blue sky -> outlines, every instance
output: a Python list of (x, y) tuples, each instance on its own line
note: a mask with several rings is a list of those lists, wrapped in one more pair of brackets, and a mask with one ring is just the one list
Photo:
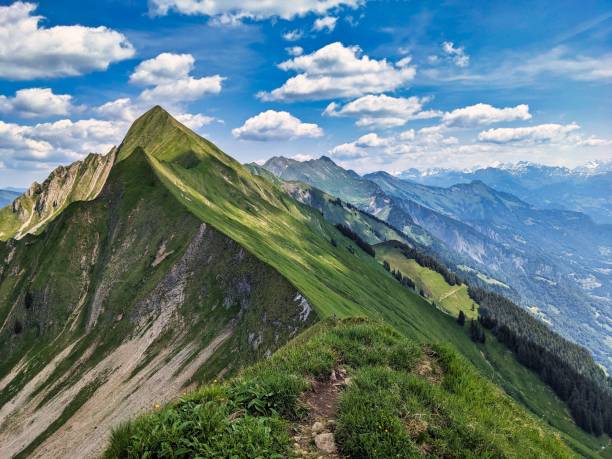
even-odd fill
[(326, 155), (362, 173), (380, 169), (396, 173), (409, 168), (468, 168), (523, 160), (572, 167), (592, 160), (612, 160), (612, 6), (609, 1), (447, 2), (334, 0), (222, 0), (98, 0), (94, 2), (57, 0), (34, 3), (0, 1), (0, 186), (23, 186), (44, 178), (53, 167), (74, 161), (91, 151), (103, 153), (120, 141), (133, 118), (154, 104), (160, 104), (240, 161), (260, 161), (276, 155), (304, 158)]

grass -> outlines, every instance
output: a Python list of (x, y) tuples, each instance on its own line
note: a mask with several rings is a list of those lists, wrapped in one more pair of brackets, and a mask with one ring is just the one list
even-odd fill
[[(239, 243), (257, 257), (277, 270), (305, 295), (321, 317), (340, 317), (365, 316), (388, 323), (405, 335), (420, 342), (449, 343), (484, 373), (493, 377), (495, 372), (479, 348), (470, 340), (466, 331), (457, 325), (454, 319), (438, 311), (422, 298), (402, 286), (386, 272), (378, 262), (365, 254), (344, 237), (317, 211), (288, 198), (283, 192), (266, 180), (252, 175), (245, 168), (211, 144), (168, 118), (164, 111), (154, 111), (142, 122), (149, 125), (147, 136), (138, 139), (128, 133), (126, 144), (143, 147), (152, 166), (160, 178), (179, 201), (195, 215)], [(200, 163), (187, 169), (177, 162), (183, 152), (199, 155)], [(517, 361), (504, 360), (501, 364), (509, 366), (507, 372), (519, 372), (522, 368)], [(173, 144), (165, 150), (168, 138), (180, 138), (180, 145)], [(137, 121), (132, 129), (137, 133), (143, 129)], [(532, 381), (540, 389), (545, 386), (535, 377)], [(120, 155), (130, 156), (121, 146)], [(575, 429), (568, 429), (567, 435), (573, 436)], [(335, 246), (330, 243), (333, 239), (341, 242)], [(590, 445), (599, 442), (591, 439)]]
[[(234, 241), (268, 266), (254, 263), (244, 271), (261, 277), (266, 286), (258, 302), (276, 314), (267, 324), (261, 324), (262, 308), (249, 309), (235, 333), (196, 374), (195, 381), (208, 381), (226, 370), (231, 374), (244, 364), (264, 356), (265, 346), (256, 352), (246, 348), (247, 336), (252, 329), (261, 329), (268, 345), (276, 339), (272, 319), (287, 324), (278, 295), (279, 285), (287, 295), (292, 285), (305, 295), (320, 317), (345, 317), (364, 316), (387, 323), (414, 343), (447, 344), (462, 354), (484, 374), (492, 378), (497, 376), (496, 364), (507, 367), (506, 374), (517, 373), (523, 368), (514, 360), (487, 358), (482, 349), (471, 342), (465, 329), (458, 326), (453, 318), (435, 309), (425, 300), (402, 286), (374, 260), (341, 235), (318, 211), (298, 203), (265, 179), (251, 175), (246, 169), (205, 140), (180, 125), (161, 110), (154, 110), (134, 125), (119, 151), (120, 162), (114, 167), (126, 175), (116, 179), (120, 206), (114, 208), (115, 198), (69, 206), (43, 236), (24, 241), (32, 246), (16, 255), (23, 266), (38, 267), (35, 273), (4, 280), (0, 286), (2, 306), (15, 304), (16, 295), (30, 284), (40, 290), (46, 285), (52, 286), (53, 317), (66, 318), (68, 306), (77, 302), (78, 294), (74, 281), (83, 270), (77, 263), (86, 247), (88, 252), (94, 244), (92, 228), (104, 236), (113, 222), (122, 222), (119, 241), (137, 241), (126, 245), (125, 256), (112, 258), (114, 244), (105, 248), (101, 264), (93, 269), (92, 280), (97, 283), (109, 276), (120, 281), (109, 297), (102, 323), (114, 323), (89, 363), (94, 363), (130, 335), (130, 322), (125, 318), (115, 324), (115, 319), (151, 290), (185, 245), (176, 238), (188, 227), (192, 232), (202, 220)], [(206, 336), (221, 328), (230, 318), (223, 308), (214, 308), (216, 299), (222, 298), (222, 286), (217, 285), (216, 272), (198, 272), (193, 275), (204, 284), (189, 287), (183, 313), (199, 336)], [(325, 374), (336, 351), (327, 353), (322, 348), (311, 350), (306, 362), (301, 362), (304, 348), (290, 360), (297, 366), (308, 363), (308, 369), (286, 369), (303, 378)], [(168, 249), (176, 252), (155, 271), (149, 267), (163, 236), (176, 227), (180, 228)], [(64, 340), (43, 348), (33, 337), (28, 343), (39, 352), (37, 362), (43, 365), (69, 341)], [(370, 358), (375, 363), (384, 350), (382, 346), (361, 349), (353, 358)], [(277, 415), (259, 427), (271, 435), (283, 420)], [(28, 379), (24, 371), (1, 397), (8, 397)], [(95, 341), (97, 335), (91, 333), (78, 345), (80, 352)], [(229, 405), (222, 409), (231, 411), (239, 400), (228, 392), (224, 397)], [(516, 383), (512, 378), (506, 378), (504, 387), (511, 393)], [(220, 243), (214, 247), (223, 254), (232, 251)], [(69, 368), (63, 367), (50, 378), (54, 381)], [(293, 330), (283, 330), (280, 343), (288, 338)], [(229, 269), (222, 273), (229, 279), (238, 275)], [(227, 425), (221, 421), (214, 432), (223, 432)], [(9, 247), (0, 245), (0, 255), (7, 256)], [(74, 225), (74, 219), (88, 220), (88, 225)], [(544, 386), (533, 378), (534, 390), (530, 394)], [(0, 312), (2, 320), (10, 311), (4, 307)], [(218, 265), (231, 267), (232, 263), (224, 259)], [(261, 381), (261, 387), (269, 389), (269, 380)], [(261, 419), (261, 412), (248, 414)], [(133, 215), (134, 208), (145, 213)], [(475, 372), (466, 362), (466, 371)], [(500, 391), (490, 384), (487, 390)], [(264, 448), (279, 448), (278, 443)], [(126, 182), (131, 189), (121, 188)], [(86, 324), (81, 322), (80, 334)], [(572, 429), (566, 433), (574, 438)]]
[[(290, 431), (307, 413), (300, 399), (315, 379), (324, 380), (340, 365), (347, 370), (351, 381), (340, 396), (337, 418), (336, 437), (340, 452), (346, 457), (378, 458), (430, 456), (475, 457), (572, 457), (572, 452), (545, 426), (527, 413), (506, 395), (472, 369), (468, 362), (447, 346), (426, 347), (407, 339), (387, 325), (362, 319), (327, 320), (312, 327), (272, 356), (245, 370), (235, 378), (221, 383), (215, 382), (185, 396), (176, 402), (121, 426), (114, 431), (103, 458), (170, 457), (290, 457), (292, 453)], [(436, 360), (442, 371), (439, 380), (433, 382), (419, 371), (425, 351)]]
[(399, 270), (403, 275), (408, 277), (414, 281), (418, 289), (424, 292), (426, 297), (454, 317), (462, 310), (468, 318), (477, 318), (478, 314), (478, 306), (469, 296), (466, 284), (451, 286), (445, 281), (442, 275), (430, 269), (420, 266), (414, 259), (410, 259), (404, 256), (401, 251), (393, 244), (388, 244), (382, 243), (375, 246), (377, 260), (388, 262), (392, 270)]

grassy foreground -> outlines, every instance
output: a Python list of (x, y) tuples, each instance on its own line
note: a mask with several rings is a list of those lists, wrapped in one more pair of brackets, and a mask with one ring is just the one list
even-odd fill
[(103, 458), (170, 457), (295, 457), (292, 434), (308, 416), (307, 406), (303, 401), (315, 382), (327, 381), (334, 370), (340, 368), (348, 374), (344, 388), (338, 393), (337, 410), (330, 415), (339, 452), (346, 457), (388, 458), (393, 457), (571, 457), (572, 453), (560, 439), (492, 384), (485, 380), (456, 352), (443, 345), (424, 346), (407, 339), (387, 325), (364, 319), (327, 320), (306, 331), (268, 359), (260, 362), (227, 382), (213, 383), (186, 395), (176, 402), (121, 426), (114, 431)]

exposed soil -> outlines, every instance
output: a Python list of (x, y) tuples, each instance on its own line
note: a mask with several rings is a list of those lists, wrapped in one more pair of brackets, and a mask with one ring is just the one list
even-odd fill
[(414, 372), (428, 381), (434, 384), (439, 384), (442, 380), (444, 375), (443, 370), (437, 360), (437, 353), (432, 349), (428, 347), (423, 347), (423, 358), (417, 363)]
[(297, 457), (306, 458), (321, 458), (330, 459), (343, 457), (337, 452), (325, 452), (319, 449), (315, 443), (317, 435), (333, 434), (335, 430), (339, 396), (343, 388), (351, 381), (344, 368), (335, 368), (331, 373), (329, 378), (325, 380), (314, 380), (310, 390), (300, 396), (300, 403), (308, 409), (308, 416), (293, 427), (294, 433), (293, 438), (294, 442), (293, 449)]

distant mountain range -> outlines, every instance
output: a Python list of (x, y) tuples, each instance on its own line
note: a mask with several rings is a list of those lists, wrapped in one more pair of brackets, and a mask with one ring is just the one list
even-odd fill
[(20, 192), (9, 189), (0, 189), (0, 208), (6, 206), (12, 202), (21, 194)]
[[(325, 159), (304, 163), (278, 158), (267, 164), (280, 175), (300, 177), (288, 183), (262, 167), (240, 163), (157, 107), (138, 117), (117, 149), (58, 168), (0, 211), (0, 442), (3, 457), (63, 458), (100, 457), (319, 457), (314, 421), (321, 420), (327, 445), (344, 457), (443, 457), (457, 455), (503, 457), (572, 457), (572, 450), (591, 458), (606, 447), (612, 428), (610, 381), (586, 349), (568, 341), (493, 289), (516, 297), (540, 282), (530, 284), (532, 265), (552, 265), (548, 279), (564, 278), (557, 257), (545, 253), (559, 248), (561, 234), (567, 239), (568, 269), (576, 271), (596, 256), (573, 240), (579, 226), (587, 242), (608, 237), (604, 229), (579, 213), (542, 211), (481, 183), (444, 189), (410, 183), (379, 173), (366, 179)], [(559, 300), (555, 325), (569, 335), (600, 326), (586, 314), (573, 282), (550, 288), (533, 294), (577, 295), (573, 310)], [(606, 350), (597, 334), (590, 334), (588, 344)], [(547, 244), (532, 226), (553, 234)], [(334, 191), (333, 195), (306, 183), (317, 182)], [(601, 321), (607, 316), (593, 305)], [(555, 311), (543, 309), (544, 318)]]
[(524, 162), (505, 166), (484, 168), (468, 171), (437, 169), (422, 171), (411, 169), (403, 172), (398, 177), (423, 184), (446, 187), (462, 183), (469, 183), (475, 180), (479, 180), (497, 190), (511, 193), (523, 200), (542, 208), (573, 210), (586, 213), (599, 223), (612, 223), (612, 161), (610, 162), (594, 162), (582, 167), (574, 169), (546, 166)]
[(343, 199), (391, 224), (431, 250), (466, 276), (473, 277), (475, 270), (483, 283), (519, 300), (535, 314), (575, 341), (589, 348), (603, 364), (612, 369), (611, 344), (606, 340), (612, 327), (611, 305), (612, 301), (612, 226), (595, 224), (586, 214), (564, 210), (540, 209), (507, 192), (498, 191), (481, 181), (457, 184), (449, 187), (428, 186), (380, 172), (360, 176), (353, 171), (343, 169), (327, 157), (301, 162), (276, 156), (262, 166), (284, 180), (302, 181)]

